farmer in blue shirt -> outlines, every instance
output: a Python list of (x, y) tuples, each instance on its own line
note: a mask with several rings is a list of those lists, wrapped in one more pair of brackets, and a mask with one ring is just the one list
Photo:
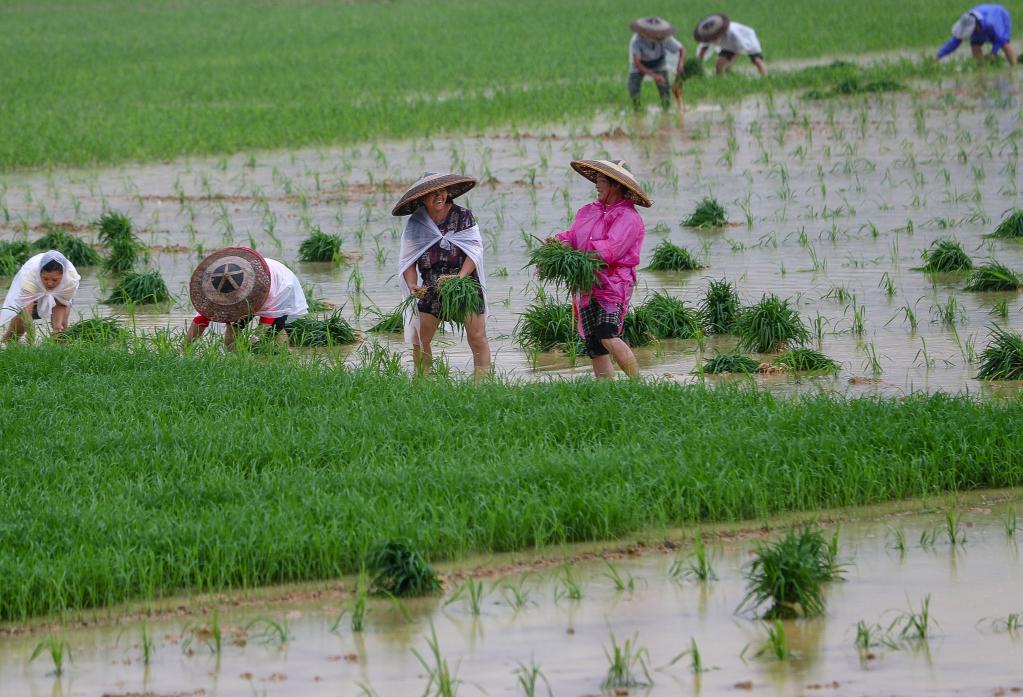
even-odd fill
[(1011, 18), (1006, 8), (997, 4), (986, 4), (976, 6), (957, 20), (952, 29), (952, 38), (937, 52), (935, 59), (939, 60), (956, 51), (964, 39), (969, 38), (974, 58), (981, 59), (983, 43), (992, 43), (991, 55), (996, 56), (1001, 49), (1011, 65), (1015, 65), (1017, 58), (1011, 43)]

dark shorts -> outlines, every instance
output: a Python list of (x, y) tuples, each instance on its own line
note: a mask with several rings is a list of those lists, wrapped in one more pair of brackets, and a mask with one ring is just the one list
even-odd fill
[(619, 305), (616, 312), (607, 312), (596, 300), (591, 298), (590, 304), (580, 310), (580, 319), (582, 324), (586, 347), (586, 353), (592, 358), (606, 355), (610, 352), (604, 347), (601, 340), (615, 338), (621, 336), (621, 322), (623, 306)]
[[(736, 56), (735, 52), (727, 50), (722, 50), (718, 53), (724, 58), (731, 59)], [(748, 54), (751, 62), (755, 62), (758, 59), (763, 59), (763, 54), (761, 53)]]
[(31, 319), (34, 320), (40, 320), (42, 319), (38, 313), (37, 304), (33, 304), (31, 315)]

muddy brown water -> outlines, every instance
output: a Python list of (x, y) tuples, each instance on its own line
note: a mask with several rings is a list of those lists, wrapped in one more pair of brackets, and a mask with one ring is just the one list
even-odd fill
[[(555, 695), (601, 695), (612, 641), (631, 639), (642, 650), (652, 684), (632, 688), (628, 694), (893, 695), (999, 695), (1023, 690), (1022, 634), (1003, 630), (995, 621), (1023, 611), (1019, 582), (1022, 567), (1017, 540), (1005, 532), (1012, 505), (1002, 502), (961, 509), (960, 543), (950, 544), (941, 510), (847, 524), (839, 529), (839, 559), (845, 563), (845, 580), (828, 586), (824, 617), (783, 622), (792, 657), (784, 661), (756, 655), (766, 638), (766, 624), (736, 610), (746, 592), (743, 574), (756, 542), (741, 537), (709, 543), (717, 579), (706, 583), (670, 576), (675, 559), (687, 559), (691, 548), (613, 559), (614, 570), (632, 589), (618, 590), (605, 561), (574, 563), (571, 576), (581, 589), (581, 600), (566, 598), (565, 568), (557, 565), (529, 574), (485, 578), (479, 616), (452, 589), (440, 597), (407, 602), (404, 615), (388, 600), (371, 599), (364, 632), (352, 632), (349, 613), (336, 620), (346, 602), (339, 599), (219, 610), (223, 641), (219, 655), (212, 650), (208, 616), (153, 619), (146, 624), (127, 620), (65, 631), (72, 658), (57, 677), (48, 654), (28, 661), (42, 633), (0, 638), (0, 696), (151, 695), (423, 695), (429, 676), (416, 653), (433, 669), (436, 665), (429, 643), (433, 632), (443, 659), (459, 682), (457, 694), (523, 694), (515, 671), (535, 664)], [(892, 644), (859, 651), (854, 643), (858, 622), (886, 627), (909, 611), (917, 612), (928, 597), (932, 624), (927, 641), (904, 641), (891, 631)], [(698, 647), (706, 672), (692, 674), (690, 658), (671, 661), (693, 645)], [(286, 627), (285, 642), (263, 636), (267, 617)], [(143, 660), (143, 630), (153, 639), (150, 665)], [(905, 551), (896, 549), (896, 529), (905, 535)], [(526, 600), (518, 608), (510, 588), (517, 587)], [(548, 694), (542, 679), (535, 694)]]
[[(536, 294), (536, 281), (526, 266), (528, 239), (565, 229), (576, 209), (593, 198), (593, 187), (567, 167), (573, 157), (625, 158), (652, 195), (656, 205), (642, 212), (647, 226), (643, 264), (663, 238), (684, 246), (710, 266), (688, 274), (640, 271), (634, 303), (661, 289), (698, 305), (709, 278), (735, 281), (746, 303), (770, 291), (793, 300), (820, 348), (843, 365), (836, 378), (757, 377), (772, 390), (821, 389), (852, 393), (925, 391), (1016, 392), (1018, 384), (991, 386), (975, 380), (977, 354), (985, 347), (990, 323), (1018, 330), (1023, 324), (1019, 293), (966, 293), (961, 275), (936, 276), (916, 271), (922, 251), (938, 238), (955, 237), (978, 263), (991, 256), (1023, 272), (1023, 244), (984, 239), (1007, 209), (1019, 203), (1017, 175), (1020, 131), (1019, 78), (1000, 76), (981, 81), (920, 86), (915, 94), (881, 95), (817, 102), (790, 95), (692, 109), (680, 129), (674, 115), (612, 116), (596, 123), (480, 137), (423, 139), (84, 170), (5, 174), (0, 180), (0, 234), (5, 239), (34, 236), (45, 221), (83, 225), (109, 207), (129, 214), (154, 248), (150, 262), (160, 269), (177, 300), (172, 306), (128, 312), (100, 304), (112, 281), (94, 269), (86, 270), (76, 305), (77, 315), (120, 314), (141, 329), (183, 329), (192, 314), (185, 285), (195, 263), (205, 252), (225, 244), (247, 244), (292, 266), (314, 295), (340, 305), (353, 325), (364, 330), (375, 321), (369, 309), (391, 310), (401, 300), (394, 276), (401, 222), (388, 212), (404, 187), (424, 170), (458, 170), (480, 177), (483, 184), (459, 201), (474, 210), (485, 236), (490, 282), (488, 330), (498, 372), (520, 380), (546, 375), (589, 374), (586, 357), (573, 365), (561, 354), (528, 355), (513, 340), (516, 322)], [(703, 357), (732, 348), (734, 337), (709, 337), (702, 347), (695, 341), (666, 341), (637, 351), (644, 374), (685, 380)], [(313, 226), (340, 235), (355, 263), (340, 265), (297, 263), (299, 245)], [(722, 202), (732, 225), (703, 231), (680, 227), (680, 221), (707, 194)], [(471, 370), (471, 355), (465, 340), (454, 331), (438, 338), (438, 347), (456, 374)], [(369, 336), (392, 349), (409, 353), (398, 335)], [(954, 327), (941, 322), (937, 311), (955, 298)], [(998, 302), (1006, 303), (1006, 319), (990, 313)], [(907, 309), (916, 316), (916, 329), (907, 318)]]

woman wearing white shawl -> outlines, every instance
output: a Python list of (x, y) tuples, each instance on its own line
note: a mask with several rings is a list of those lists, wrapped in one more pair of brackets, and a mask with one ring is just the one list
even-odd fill
[(50, 320), (53, 334), (58, 334), (67, 327), (72, 302), (80, 282), (80, 275), (72, 264), (59, 251), (51, 250), (31, 257), (21, 268), (15, 276), (0, 311), (0, 328), (6, 327), (2, 339), (5, 343), (13, 339), (17, 340), (31, 327), (33, 319)]
[(413, 345), (413, 355), (418, 370), (428, 374), (432, 361), (432, 339), (441, 321), (438, 286), (451, 276), (472, 277), (477, 281), (484, 308), (483, 313), (468, 316), (465, 323), (466, 336), (473, 354), (475, 378), (480, 379), (490, 373), (491, 355), (485, 326), (486, 278), (483, 260), (483, 243), (479, 228), (470, 210), (454, 204), (452, 200), (476, 186), (473, 178), (452, 174), (427, 173), (415, 182), (394, 207), (392, 214), (396, 216), (410, 215), (402, 234), (398, 273), (399, 283), (405, 295), (414, 294), (419, 298), (416, 309), (410, 307), (405, 310), (405, 340)]

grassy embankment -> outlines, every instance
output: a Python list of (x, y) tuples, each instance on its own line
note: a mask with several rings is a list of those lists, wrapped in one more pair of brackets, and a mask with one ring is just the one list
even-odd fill
[(774, 396), (758, 390), (647, 383), (557, 382), (474, 386), (438, 378), (420, 381), (370, 368), (351, 370), (301, 365), (289, 358), (204, 355), (186, 358), (159, 342), (127, 351), (77, 345), (0, 349), (0, 621), (172, 594), (327, 578), (354, 571), (369, 548), (384, 540), (406, 539), (434, 560), (572, 541), (611, 539), (638, 530), (900, 499), (919, 494), (1023, 484), (1023, 401), (976, 402), (964, 397), (914, 395), (898, 400)]
[[(520, 0), (513, 2), (450, 0), (403, 0), (377, 3), (253, 2), (246, 0), (50, 0), (0, 5), (0, 52), (6, 68), (0, 72), (0, 171), (23, 166), (159, 159), (185, 154), (286, 147), (514, 125), (522, 127), (624, 106), (628, 22), (635, 18), (636, 5), (622, 0)], [(735, 19), (758, 29), (768, 61), (913, 48), (934, 50), (947, 38), (951, 24), (964, 8), (960, 0), (858, 0), (852, 3), (789, 0), (783, 9), (756, 0), (731, 0), (728, 9)], [(738, 76), (687, 87), (687, 100), (723, 98), (772, 89), (828, 87), (826, 76), (774, 74), (770, 81)], [(699, 2), (682, 15), (677, 1), (650, 0), (642, 10), (675, 21), (689, 50), (695, 50), (691, 29), (701, 16), (720, 9), (717, 3)], [(950, 65), (900, 65), (881, 69), (884, 78), (905, 79), (921, 73), (944, 74), (956, 69)]]

